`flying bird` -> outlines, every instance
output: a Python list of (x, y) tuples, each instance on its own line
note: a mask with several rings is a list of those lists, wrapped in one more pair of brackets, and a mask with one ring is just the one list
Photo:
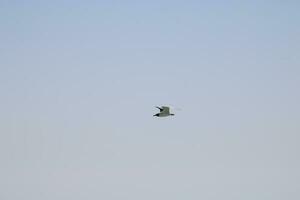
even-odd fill
[(171, 113), (170, 112), (170, 108), (166, 106), (158, 107), (157, 105), (156, 108), (157, 108), (161, 111), (160, 112), (152, 116), (162, 117), (173, 116), (175, 115)]

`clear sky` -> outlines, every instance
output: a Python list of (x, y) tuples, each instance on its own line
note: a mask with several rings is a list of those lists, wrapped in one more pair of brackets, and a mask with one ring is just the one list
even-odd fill
[[(90, 199), (117, 200), (121, 199), (140, 200), (200, 200), (267, 200), (300, 200), (300, 91), (300, 1), (190, 1), (162, 0), (140, 1), (9, 1), (1, 0), (0, 5), (0, 193), (0, 200), (75, 200)], [(154, 106), (173, 105), (175, 117), (157, 118), (151, 116), (158, 111)]]

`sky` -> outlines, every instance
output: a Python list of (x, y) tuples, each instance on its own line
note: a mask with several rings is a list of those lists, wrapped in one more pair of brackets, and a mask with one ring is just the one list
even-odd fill
[[(0, 200), (68, 200), (95, 199), (116, 200), (120, 199), (143, 200), (189, 199), (224, 200), (296, 200), (300, 199), (300, 122), (300, 36), (300, 1), (232, 1), (179, 1), (175, 0), (129, 1), (9, 1), (1, 0), (0, 5), (0, 153)], [(171, 105), (176, 116), (165, 118), (152, 117), (158, 110), (154, 106)]]

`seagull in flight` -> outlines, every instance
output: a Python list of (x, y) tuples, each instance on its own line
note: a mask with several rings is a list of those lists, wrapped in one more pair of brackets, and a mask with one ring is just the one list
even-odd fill
[(166, 106), (158, 107), (157, 105), (156, 108), (157, 108), (161, 111), (160, 112), (152, 116), (162, 117), (173, 116), (175, 115), (171, 113), (170, 112), (170, 108)]

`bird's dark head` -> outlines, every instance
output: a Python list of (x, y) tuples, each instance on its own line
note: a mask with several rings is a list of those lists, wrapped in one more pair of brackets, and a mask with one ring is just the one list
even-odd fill
[(175, 114), (170, 113), (171, 116), (174, 116)]
[(152, 115), (158, 117), (159, 116), (159, 112), (158, 114)]

